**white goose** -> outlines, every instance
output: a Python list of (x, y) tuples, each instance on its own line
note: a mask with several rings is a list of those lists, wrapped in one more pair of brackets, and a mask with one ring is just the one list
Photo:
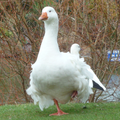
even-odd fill
[[(86, 77), (87, 78), (89, 79), (89, 85), (91, 88), (95, 88), (105, 91), (106, 89), (102, 84), (94, 72), (89, 65), (88, 65), (84, 62), (83, 62), (81, 67), (82, 75), (83, 73)], [(79, 44), (75, 43), (71, 46), (70, 51), (70, 53), (77, 56), (78, 57), (80, 57), (80, 54), (79, 53), (81, 48), (80, 48)], [(84, 58), (79, 58), (79, 61), (82, 61), (80, 60), (84, 61)]]
[(77, 94), (78, 98), (80, 98), (82, 102), (86, 102), (92, 90), (89, 86), (89, 82), (85, 75), (82, 74), (76, 66), (78, 58), (77, 58), (73, 55), (70, 53), (64, 53), (60, 52), (57, 41), (58, 31), (58, 22), (59, 22), (57, 13), (55, 11), (52, 7), (46, 7), (42, 10), (42, 14), (39, 18), (39, 20), (43, 20), (44, 22), (45, 29), (45, 33), (40, 49), (36, 62), (32, 65), (32, 70), (30, 76), (30, 86), (27, 90), (27, 94), (31, 96), (34, 101), (35, 105), (38, 101), (40, 109), (42, 110), (45, 108), (47, 108), (55, 103), (57, 108), (57, 113), (50, 114), (53, 115), (62, 115), (67, 114), (62, 111), (59, 107), (58, 102), (63, 104), (67, 103), (70, 99), (72, 97), (74, 98)]

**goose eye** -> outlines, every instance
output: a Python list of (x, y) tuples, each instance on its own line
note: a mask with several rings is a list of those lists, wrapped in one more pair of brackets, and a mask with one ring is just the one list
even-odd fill
[(48, 11), (51, 12), (51, 10)]

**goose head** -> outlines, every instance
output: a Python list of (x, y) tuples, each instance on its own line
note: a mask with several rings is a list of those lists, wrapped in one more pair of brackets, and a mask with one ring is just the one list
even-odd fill
[(53, 10), (55, 9), (49, 6), (46, 6), (48, 7), (44, 7), (42, 10), (42, 13), (40, 17), (39, 16), (38, 20), (42, 20), (46, 23), (51, 23), (49, 24), (56, 22), (54, 21), (58, 21), (58, 16), (55, 10)]
[(71, 54), (79, 54), (80, 50), (80, 46), (76, 43), (72, 45), (70, 49)]

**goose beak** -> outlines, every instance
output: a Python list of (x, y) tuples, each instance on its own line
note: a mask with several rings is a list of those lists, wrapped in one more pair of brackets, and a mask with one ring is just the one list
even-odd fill
[(47, 12), (43, 12), (42, 15), (37, 19), (40, 20), (47, 20), (48, 19)]

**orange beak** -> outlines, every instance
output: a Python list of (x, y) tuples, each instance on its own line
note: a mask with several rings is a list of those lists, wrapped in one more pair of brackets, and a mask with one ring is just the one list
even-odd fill
[(45, 12), (41, 13), (43, 14), (37, 19), (40, 20), (47, 20), (48, 18), (47, 13)]

